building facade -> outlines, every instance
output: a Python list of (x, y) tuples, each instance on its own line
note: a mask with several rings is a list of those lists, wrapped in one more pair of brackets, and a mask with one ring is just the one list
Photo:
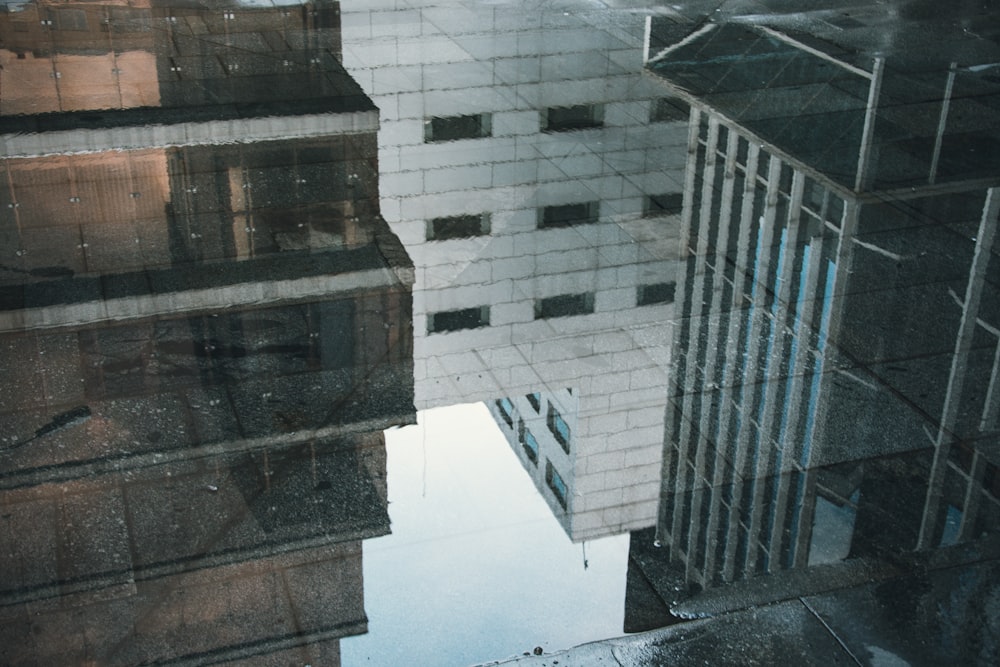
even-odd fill
[[(681, 565), (687, 585), (707, 588), (757, 575), (894, 551), (944, 546), (995, 530), (996, 462), (990, 455), (997, 409), (995, 313), (986, 275), (996, 270), (992, 231), (996, 226), (995, 183), (988, 182), (991, 156), (958, 159), (968, 128), (948, 125), (949, 91), (975, 77), (946, 64), (929, 72), (877, 57), (866, 70), (771, 29), (708, 24), (685, 39), (650, 55), (649, 68), (692, 104), (682, 244), (688, 264), (678, 283), (679, 324), (674, 342), (658, 532), (667, 559)], [(939, 123), (901, 145), (893, 128), (926, 111), (906, 96), (940, 83)], [(906, 373), (942, 389), (939, 394), (918, 393)], [(981, 140), (990, 143), (994, 131), (983, 125)], [(763, 77), (772, 83), (761, 92), (754, 82)], [(896, 498), (884, 495), (892, 479)], [(750, 53), (754, 58), (719, 57)], [(889, 507), (913, 509), (891, 514)]]
[[(414, 260), (415, 395), (418, 409), (474, 400), (485, 400), (513, 449), (573, 542), (650, 525), (654, 521), (667, 369), (684, 160), (686, 106), (651, 83), (642, 75), (642, 19), (619, 24), (591, 24), (587, 17), (548, 12), (518, 16), (487, 6), (453, 8), (387, 3), (385, 9), (343, 12), (344, 65), (381, 109), (380, 158), (384, 214)], [(559, 421), (571, 435), (564, 437), (549, 424)]]
[[(413, 422), (412, 263), (379, 213), (377, 110), (340, 68), (336, 2), (286, 8), (173, 11), (66, 3), (24, 10), (82, 17), (76, 24), (105, 35), (149, 31), (139, 49), (154, 59), (139, 75), (159, 92), (137, 100), (71, 102), (72, 72), (60, 68), (84, 59), (89, 69), (121, 54), (110, 46), (107, 55), (77, 53), (76, 41), (60, 42), (62, 24), (51, 24), (53, 50), (12, 56), (12, 62), (47, 58), (58, 106), (5, 109), (0, 268), (0, 368), (5, 380), (0, 398), (0, 504), (4, 509), (0, 662), (38, 661), (69, 664), (279, 660), (339, 664), (339, 639), (366, 632), (361, 541), (389, 532), (384, 429)], [(280, 87), (269, 87), (279, 67), (287, 85), (316, 95), (291, 110)], [(4, 100), (47, 100), (10, 91), (5, 78)]]

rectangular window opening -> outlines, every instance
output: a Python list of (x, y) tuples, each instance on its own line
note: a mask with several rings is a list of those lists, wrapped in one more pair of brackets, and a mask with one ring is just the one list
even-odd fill
[(737, 165), (744, 167), (747, 163), (749, 154), (749, 143), (744, 137), (740, 137), (737, 144), (737, 154), (736, 159)]
[(504, 421), (505, 421), (509, 428), (513, 428), (513, 405), (509, 398), (504, 398), (495, 401), (495, 403)]
[(683, 209), (683, 193), (666, 193), (668, 194), (648, 195), (644, 198), (643, 217), (655, 217), (681, 214)]
[(640, 306), (658, 304), (666, 304), (674, 302), (676, 284), (671, 282), (652, 284), (641, 285), (637, 289), (637, 305)]
[(582, 104), (564, 107), (549, 107), (542, 112), (541, 124), (543, 132), (559, 132), (600, 127), (604, 125), (604, 110), (603, 105), (592, 105)]
[(478, 328), (489, 325), (489, 305), (470, 308), (428, 314), (428, 334)]
[(548, 408), (547, 417), (547, 425), (550, 431), (566, 453), (570, 453), (570, 440), (571, 434), (569, 425), (565, 421), (557, 410), (550, 404)]
[(491, 114), (475, 114), (447, 117), (433, 117), (424, 121), (424, 142), (438, 142), (480, 138), (492, 136), (492, 119)]
[(552, 206), (547, 206), (540, 209), (537, 224), (539, 228), (558, 228), (574, 226), (582, 224), (592, 224), (599, 221), (600, 203), (596, 201)]
[(698, 137), (700, 143), (707, 145), (707, 141), (709, 132), (709, 121), (708, 114), (702, 114), (699, 116)]
[(523, 420), (519, 420), (519, 426), (518, 433), (519, 441), (525, 453), (530, 460), (537, 465), (538, 461), (538, 455), (539, 447), (537, 441), (532, 433), (525, 425)]
[(55, 19), (55, 27), (57, 30), (70, 31), (88, 31), (87, 17), (86, 13), (83, 9), (61, 8), (54, 10)]
[(590, 314), (594, 313), (594, 293), (584, 293), (582, 294), (561, 295), (535, 300), (535, 319), (544, 319), (579, 315)]
[(782, 163), (779, 178), (779, 191), (785, 195), (790, 195), (793, 177), (793, 169), (788, 163)]
[(428, 221), (426, 233), (426, 240), (444, 240), (476, 237), (490, 234), (491, 228), (491, 218), (489, 213), (462, 215), (437, 218)]
[(552, 491), (560, 505), (565, 509), (567, 508), (568, 488), (562, 477), (554, 468), (550, 460), (546, 460), (546, 482), (548, 486)]

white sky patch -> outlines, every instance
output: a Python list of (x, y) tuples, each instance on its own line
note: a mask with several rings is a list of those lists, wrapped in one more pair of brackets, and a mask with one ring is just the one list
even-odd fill
[(484, 405), (480, 403), (424, 411), (418, 414), (418, 425), (387, 431), (389, 510), (393, 534), (364, 542), (365, 607), (369, 620), (369, 634), (341, 641), (343, 665), (395, 665), (470, 664), (517, 655), (541, 645), (548, 652), (599, 639), (622, 635), (629, 534), (586, 542), (587, 569), (583, 563), (583, 544), (572, 544), (531, 481)]

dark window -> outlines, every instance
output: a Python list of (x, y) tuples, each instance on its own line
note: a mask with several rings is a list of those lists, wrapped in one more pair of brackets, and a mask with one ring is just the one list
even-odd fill
[(675, 283), (669, 282), (667, 283), (661, 283), (645, 285), (640, 285), (637, 289), (637, 306), (671, 303), (674, 301), (675, 287)]
[(744, 137), (740, 137), (737, 144), (737, 164), (744, 167), (746, 166), (749, 154), (749, 143)]
[(566, 107), (549, 107), (542, 114), (542, 131), (547, 132), (556, 132), (598, 127), (603, 126), (603, 105), (575, 105)]
[(476, 114), (450, 117), (435, 117), (425, 121), (425, 142), (434, 142), (487, 137), (492, 135), (491, 114)]
[(536, 392), (525, 395), (528, 401), (536, 412), (540, 412), (541, 398), (540, 393)]
[(803, 187), (803, 206), (810, 209), (818, 215), (822, 210), (823, 205), (829, 192), (819, 183), (813, 179), (805, 177)]
[(779, 191), (787, 196), (791, 193), (791, 189), (793, 177), (793, 168), (787, 163), (782, 163), (779, 178)]
[(679, 98), (671, 97), (667, 97), (654, 100), (650, 112), (650, 122), (683, 121), (688, 120), (690, 113), (690, 108), (688, 104)]
[(835, 195), (831, 194), (828, 198), (826, 220), (832, 223), (838, 227), (841, 225), (844, 211), (844, 200)]
[(85, 11), (78, 9), (59, 9), (55, 11), (55, 25), (56, 29), (66, 31), (85, 31), (88, 29), (87, 22), (87, 17)]
[(513, 405), (509, 398), (504, 398), (502, 399), (496, 400), (496, 405), (508, 427), (513, 428)]
[(567, 506), (568, 489), (563, 479), (555, 469), (550, 461), (546, 460), (546, 483), (553, 492), (557, 500), (565, 510)]
[(583, 294), (562, 295), (540, 299), (535, 301), (535, 319), (542, 319), (594, 313), (594, 298), (592, 292)]
[(489, 325), (489, 306), (484, 306), (458, 310), (433, 313), (428, 316), (428, 333), (447, 332), (481, 327)]
[(537, 464), (538, 460), (538, 453), (539, 449), (537, 441), (531, 432), (525, 425), (523, 421), (519, 419), (518, 435), (519, 441), (528, 457), (533, 463)]
[(718, 132), (716, 146), (717, 154), (722, 157), (725, 158), (728, 145), (728, 136), (730, 131), (728, 127), (720, 124), (718, 127)]
[(599, 217), (599, 201), (543, 207), (539, 213), (538, 228), (554, 228), (596, 223)]
[(152, 22), (149, 10), (143, 10), (138, 8), (120, 7), (110, 7), (111, 24), (113, 31), (117, 33), (146, 32), (150, 31)]
[(429, 221), (427, 228), (427, 240), (442, 240), (473, 237), (490, 234), (490, 217), (488, 213), (474, 215), (465, 215), (436, 218)]
[(767, 155), (762, 152), (758, 157), (758, 165), (757, 176), (764, 184), (768, 183), (770, 168), (770, 163), (772, 159), (780, 162), (779, 158)]
[(707, 140), (709, 132), (709, 125), (708, 114), (702, 113), (699, 118), (698, 136), (699, 142), (703, 144), (707, 143)]
[(568, 454), (570, 450), (570, 428), (561, 415), (551, 404), (549, 404), (547, 416), (547, 426), (555, 438)]
[(680, 214), (683, 209), (683, 193), (668, 193), (670, 194), (650, 195), (646, 196), (644, 202), (643, 217), (653, 217)]

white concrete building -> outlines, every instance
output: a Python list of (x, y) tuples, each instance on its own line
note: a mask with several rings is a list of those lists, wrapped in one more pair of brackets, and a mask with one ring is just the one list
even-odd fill
[[(643, 73), (643, 20), (638, 15), (633, 24), (598, 25), (589, 16), (553, 11), (513, 15), (509, 8), (486, 6), (423, 7), (389, 1), (383, 10), (342, 8), (344, 67), (380, 108), (379, 148), (381, 211), (412, 256), (417, 276), (414, 291), (415, 401), (418, 409), (485, 399), (537, 485), (573, 541), (653, 525), (662, 443), (677, 235), (686, 147), (686, 109), (661, 100), (663, 93)], [(548, 425), (550, 405), (572, 433), (566, 448)], [(521, 420), (539, 447), (535, 462), (519, 442)], [(493, 401), (508, 398), (510, 424)], [(524, 396), (538, 395), (539, 411)]]

